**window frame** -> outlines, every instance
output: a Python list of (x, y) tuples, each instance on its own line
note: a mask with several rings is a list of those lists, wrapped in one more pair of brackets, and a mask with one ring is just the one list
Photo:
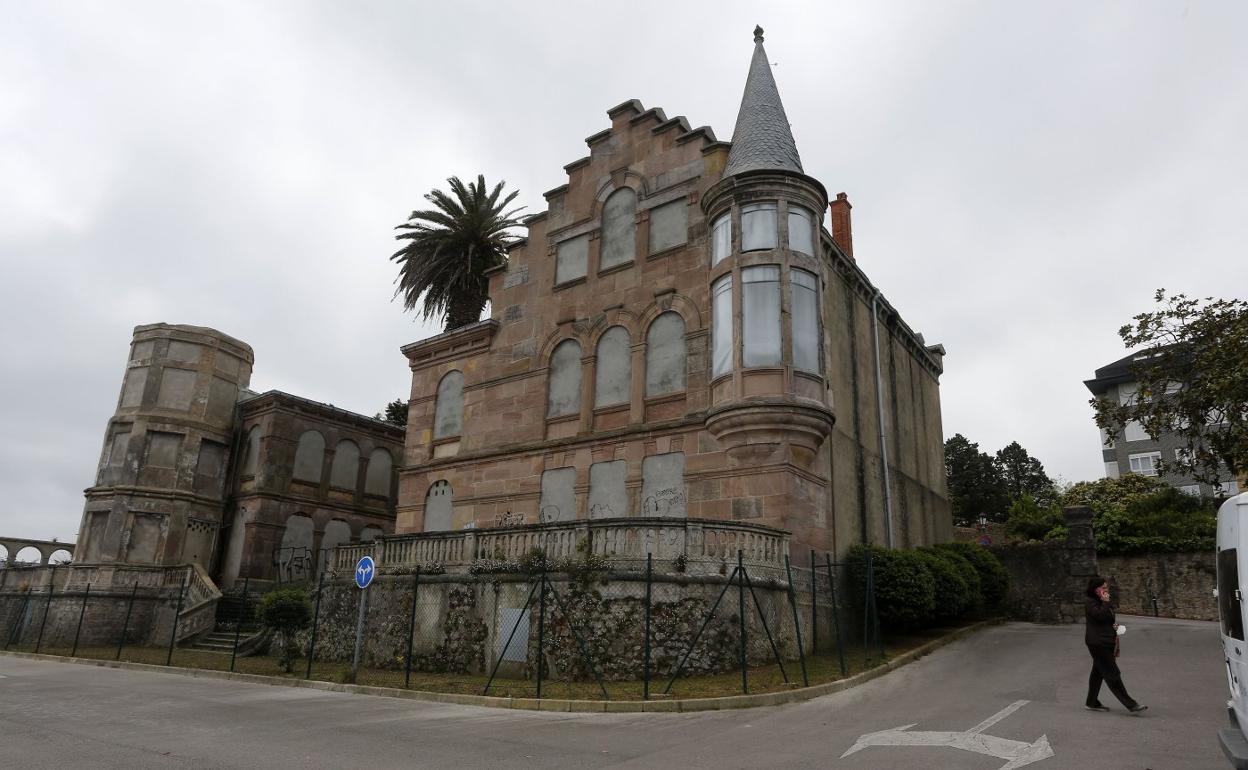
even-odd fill
[[(822, 318), (820, 306), (820, 277), (811, 271), (799, 268), (790, 268), (789, 273), (790, 299), (790, 310), (792, 361), (794, 371), (809, 374), (822, 375)], [(814, 368), (808, 368), (803, 364), (799, 364), (798, 346), (799, 330), (799, 289), (803, 292), (810, 292), (813, 299), (813, 314)], [(810, 280), (810, 285), (799, 283), (798, 276)]]
[[(781, 295), (783, 278), (782, 266), (777, 264), (761, 264), (741, 268), (741, 313), (742, 317), (741, 360), (743, 369), (774, 368), (783, 365), (783, 311)], [(751, 296), (764, 297), (768, 302), (755, 302), (758, 311), (766, 311), (767, 317), (751, 318), (755, 310), (751, 310)], [(775, 286), (765, 290), (767, 294), (749, 288), (764, 285)], [(774, 278), (757, 278), (750, 281), (750, 276), (774, 273)], [(774, 339), (774, 358), (769, 352)], [(764, 338), (763, 334), (769, 331), (773, 333)], [(774, 304), (774, 319), (770, 316)]]
[[(790, 204), (787, 207), (786, 221), (788, 226), (788, 248), (790, 252), (797, 253), (813, 257), (815, 253), (814, 216), (809, 210), (802, 206)], [(804, 225), (799, 230), (805, 233), (806, 243), (808, 250), (798, 248), (794, 241), (794, 217), (804, 220)]]
[[(777, 248), (779, 240), (778, 234), (779, 224), (778, 203), (772, 200), (744, 205), (740, 210), (741, 226), (741, 236), (740, 249), (741, 253), (769, 250)], [(771, 214), (770, 243), (755, 242), (758, 233), (766, 232), (766, 228), (760, 227), (756, 230), (747, 228), (747, 218), (753, 220), (756, 216), (767, 212)]]
[(722, 214), (713, 221), (711, 228), (711, 266), (715, 266), (732, 255), (732, 213), (729, 211)]
[[(712, 379), (731, 374), (735, 367), (735, 346), (733, 342), (733, 310), (734, 282), (732, 273), (726, 273), (711, 284), (711, 314), (712, 318), (711, 339), (711, 375)], [(726, 297), (726, 312), (721, 314), (720, 297)], [(724, 358), (724, 369), (719, 369), (720, 359)], [(720, 352), (726, 352), (726, 357), (721, 356)]]
[[(1159, 451), (1151, 451), (1147, 452), (1130, 454), (1128, 457), (1130, 472), (1145, 476), (1150, 476), (1154, 477), (1159, 476), (1157, 465), (1157, 461), (1161, 460), (1163, 454)], [(1136, 460), (1142, 460), (1146, 458), (1150, 460), (1147, 471), (1138, 469)]]

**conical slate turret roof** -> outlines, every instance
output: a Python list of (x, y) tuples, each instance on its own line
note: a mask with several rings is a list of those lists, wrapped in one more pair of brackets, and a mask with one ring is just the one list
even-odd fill
[(763, 44), (763, 31), (761, 27), (755, 27), (755, 46), (740, 108), (732, 138), (732, 145), (724, 172), (724, 177), (748, 171), (761, 170), (784, 170), (803, 173), (800, 159)]

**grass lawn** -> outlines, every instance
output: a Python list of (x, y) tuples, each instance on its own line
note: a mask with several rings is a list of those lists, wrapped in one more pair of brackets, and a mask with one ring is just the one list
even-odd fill
[[(695, 698), (737, 695), (742, 693), (742, 679), (740, 669), (719, 674), (681, 677), (672, 684), (669, 696), (662, 695), (671, 677), (654, 677), (650, 684), (651, 698)], [(893, 635), (885, 639), (885, 659), (879, 658), (878, 649), (865, 654), (861, 643), (845, 645), (845, 662), (848, 676), (854, 675), (956, 630), (951, 626), (906, 636)], [(436, 674), (412, 671), (409, 689), (448, 693), (483, 694), (488, 676), (482, 675)], [(751, 667), (747, 671), (749, 693), (773, 692), (803, 686), (800, 661), (785, 661), (788, 684), (776, 664)], [(595, 681), (566, 681), (553, 676), (543, 681), (542, 696), (548, 698), (601, 700), (602, 692)], [(284, 673), (276, 658), (270, 656), (236, 657), (234, 670), (243, 673), (303, 679), (307, 670), (307, 658), (297, 660), (292, 674)], [(187, 649), (174, 649), (171, 664), (177, 667), (226, 671), (230, 669), (231, 655)], [(811, 685), (842, 679), (839, 656), (833, 651), (807, 657), (806, 664), (808, 680)], [(401, 688), (405, 686), (405, 670), (361, 668), (357, 684)], [(536, 697), (536, 681), (500, 678), (495, 678), (488, 695), (504, 697)], [(130, 646), (122, 649), (120, 659), (129, 662), (165, 665), (168, 654), (167, 648)], [(350, 665), (346, 663), (315, 661), (312, 668), (312, 679), (336, 682), (348, 682)], [(643, 686), (641, 681), (605, 682), (609, 700), (638, 700), (642, 698)], [(117, 655), (116, 647), (80, 648), (76, 651), (79, 658), (114, 660)], [(71, 649), (44, 647), (40, 653), (68, 656)], [(34, 645), (23, 645), (10, 648), (30, 652)]]

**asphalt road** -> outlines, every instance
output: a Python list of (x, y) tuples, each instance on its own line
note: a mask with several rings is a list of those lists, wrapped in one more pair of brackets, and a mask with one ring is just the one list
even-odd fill
[[(988, 629), (858, 688), (800, 704), (748, 710), (683, 714), (565, 714), (466, 707), (0, 657), (0, 754), (8, 767), (33, 768), (452, 768), (836, 768), (855, 769), (942, 768), (1000, 770), (1009, 760), (945, 745), (873, 745), (842, 758), (861, 736), (913, 723), (911, 739), (887, 733), (881, 741), (934, 740), (1000, 751), (1019, 749), (1044, 754), (1035, 742), (1044, 735), (1053, 755), (1026, 765), (1035, 768), (1218, 770), (1227, 766), (1218, 748), (1215, 731), (1225, 725), (1226, 686), (1215, 623), (1121, 617), (1129, 628), (1120, 662), (1129, 691), (1151, 709), (1142, 716), (1127, 715), (1106, 690), (1101, 700), (1115, 709), (1105, 715), (1082, 710), (1089, 659), (1082, 645), (1082, 626), (1055, 627), (1013, 624)], [(972, 737), (963, 734), (996, 714), (1000, 719)]]

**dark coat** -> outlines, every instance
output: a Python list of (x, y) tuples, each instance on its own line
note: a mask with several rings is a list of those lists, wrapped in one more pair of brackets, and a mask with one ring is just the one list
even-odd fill
[(1085, 643), (1091, 646), (1106, 647), (1113, 647), (1116, 641), (1115, 616), (1112, 606), (1098, 598), (1088, 598), (1086, 602), (1086, 612)]

